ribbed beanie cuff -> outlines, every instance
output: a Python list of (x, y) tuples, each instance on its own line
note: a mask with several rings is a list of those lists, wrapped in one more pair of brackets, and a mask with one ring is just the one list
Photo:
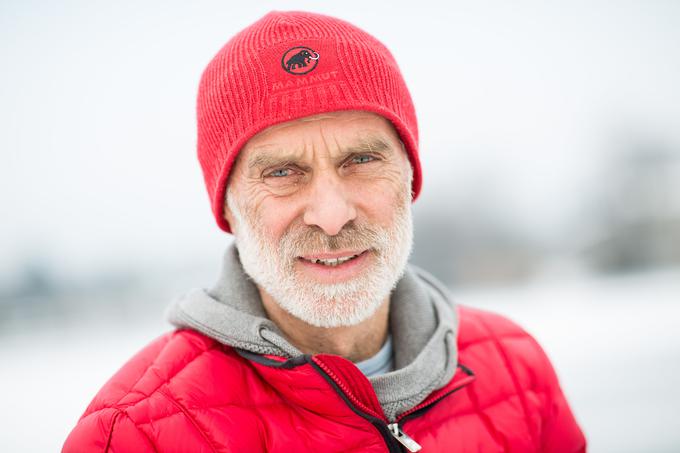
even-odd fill
[(376, 113), (391, 121), (404, 144), (413, 169), (412, 195), (415, 201), (420, 191), (422, 178), (418, 154), (418, 133), (416, 116), (411, 97), (395, 60), (387, 48), (375, 38), (348, 22), (325, 15), (297, 11), (285, 12), (272, 11), (237, 34), (222, 47), (205, 69), (200, 80), (197, 104), (197, 151), (214, 216), (221, 230), (232, 232), (224, 216), (225, 191), (231, 168), (240, 150), (251, 137), (271, 125), (320, 113), (347, 110), (362, 110)]

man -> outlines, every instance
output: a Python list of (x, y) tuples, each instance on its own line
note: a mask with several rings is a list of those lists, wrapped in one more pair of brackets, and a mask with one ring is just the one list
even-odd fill
[(411, 206), (421, 187), (416, 118), (411, 98), (392, 55), (378, 40), (346, 22), (323, 15), (298, 12), (272, 12), (236, 35), (218, 52), (201, 77), (198, 102), (198, 153), (218, 226), (235, 235), (235, 245), (227, 248), (220, 277), (212, 289), (195, 289), (181, 296), (168, 308), (167, 317), (178, 329), (160, 337), (132, 358), (98, 393), (66, 441), (63, 451), (257, 452), (266, 451), (332, 451), (585, 452), (585, 440), (569, 408), (549, 360), (535, 340), (514, 323), (498, 315), (456, 305), (443, 285), (425, 272), (407, 264), (413, 238)]

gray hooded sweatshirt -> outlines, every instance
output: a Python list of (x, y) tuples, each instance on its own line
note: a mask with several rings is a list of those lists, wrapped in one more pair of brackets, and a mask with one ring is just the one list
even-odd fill
[[(456, 340), (458, 321), (454, 304), (446, 288), (431, 275), (413, 265), (409, 265), (390, 296), (389, 326), (394, 348), (394, 371), (368, 378), (389, 421), (393, 422), (396, 416), (423, 401), (431, 392), (444, 386), (453, 377), (457, 364)], [(222, 267), (218, 281), (211, 289), (195, 288), (175, 299), (166, 310), (166, 319), (176, 327), (193, 329), (224, 344), (258, 354), (270, 354), (291, 358), (303, 354), (289, 342), (275, 324), (268, 319), (255, 284), (241, 267), (236, 246), (232, 243), (224, 253)]]

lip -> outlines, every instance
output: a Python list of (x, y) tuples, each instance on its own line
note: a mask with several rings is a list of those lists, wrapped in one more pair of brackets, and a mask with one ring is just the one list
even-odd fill
[(328, 259), (343, 258), (361, 254), (367, 250), (350, 250), (348, 251), (341, 251), (330, 253), (315, 253), (317, 254), (304, 255), (300, 257), (307, 260), (318, 259)]
[(362, 252), (337, 252), (325, 254), (318, 254), (310, 255), (317, 259), (326, 259), (342, 257), (358, 254), (356, 258), (350, 260), (336, 266), (328, 266), (321, 264), (312, 263), (305, 258), (299, 257), (296, 262), (296, 267), (301, 274), (323, 284), (341, 283), (361, 275), (370, 264), (373, 254), (371, 250), (365, 250)]

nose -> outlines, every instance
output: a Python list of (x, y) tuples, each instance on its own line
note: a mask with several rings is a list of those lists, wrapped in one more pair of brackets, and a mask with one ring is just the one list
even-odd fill
[(316, 175), (313, 181), (304, 215), (304, 222), (308, 225), (314, 225), (320, 228), (329, 236), (334, 236), (338, 234), (346, 224), (356, 218), (356, 208), (349, 194), (338, 175), (328, 174), (332, 172)]

